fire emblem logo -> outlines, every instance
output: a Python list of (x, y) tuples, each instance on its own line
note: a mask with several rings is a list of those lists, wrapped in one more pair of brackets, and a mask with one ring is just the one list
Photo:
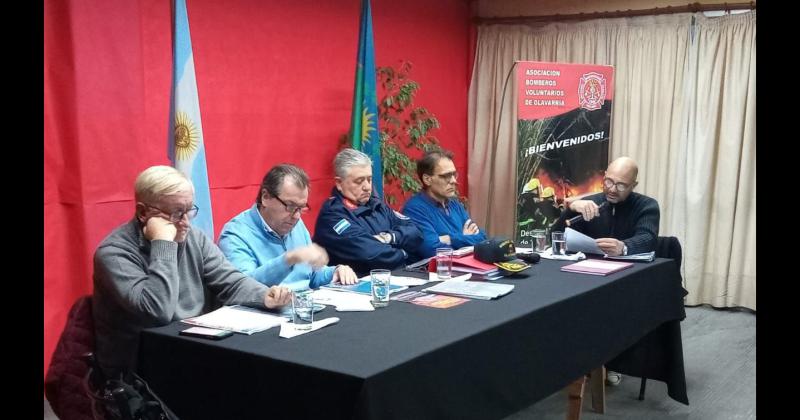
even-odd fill
[(595, 72), (590, 72), (581, 76), (578, 89), (579, 101), (580, 107), (589, 110), (596, 110), (601, 108), (605, 101), (606, 89), (606, 81), (603, 75)]

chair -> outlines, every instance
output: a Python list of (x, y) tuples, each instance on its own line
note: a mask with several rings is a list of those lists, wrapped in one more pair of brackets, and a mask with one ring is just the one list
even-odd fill
[[(656, 243), (655, 256), (659, 258), (671, 258), (675, 260), (679, 273), (682, 260), (682, 248), (678, 238), (671, 236), (667, 237), (659, 236)], [(646, 388), (646, 384), (647, 378), (642, 376), (640, 384), (640, 390), (638, 398), (640, 401), (644, 400), (644, 396)]]
[[(590, 385), (592, 393), (592, 405), (594, 410), (599, 413), (603, 414), (605, 410), (605, 384), (606, 370), (604, 366), (593, 370), (590, 376)], [(580, 418), (582, 400), (584, 391), (585, 377), (582, 377), (567, 386), (568, 401), (567, 420), (579, 420)], [(658, 237), (655, 252), (655, 256), (659, 258), (671, 258), (675, 260), (679, 272), (682, 260), (682, 248), (679, 240), (675, 237)], [(642, 376), (640, 384), (639, 401), (644, 400), (647, 378)]]
[(45, 380), (45, 395), (57, 417), (62, 420), (93, 420), (91, 401), (86, 393), (83, 385), (88, 368), (83, 355), (88, 352), (93, 352), (95, 343), (91, 296), (87, 294), (77, 299), (69, 311), (67, 320), (52, 357)]
[[(568, 400), (567, 407), (566, 420), (580, 420), (585, 383), (586, 383), (586, 375), (574, 381), (565, 388)], [(606, 374), (606, 370), (604, 366), (592, 370), (589, 376), (589, 385), (592, 396), (592, 406), (593, 410), (600, 414), (605, 414), (605, 392), (604, 383)]]

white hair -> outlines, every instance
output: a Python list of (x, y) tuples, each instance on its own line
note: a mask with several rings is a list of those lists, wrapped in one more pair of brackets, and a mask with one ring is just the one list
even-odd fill
[(174, 194), (183, 190), (188, 186), (193, 194), (194, 192), (193, 184), (181, 171), (169, 166), (160, 165), (150, 167), (143, 171), (137, 178), (135, 182), (135, 197), (136, 201), (146, 203), (154, 203), (158, 201), (161, 196)]
[(362, 152), (351, 148), (346, 148), (339, 152), (334, 159), (334, 166), (336, 177), (345, 178), (352, 167), (359, 166), (372, 166), (372, 162), (369, 156)]

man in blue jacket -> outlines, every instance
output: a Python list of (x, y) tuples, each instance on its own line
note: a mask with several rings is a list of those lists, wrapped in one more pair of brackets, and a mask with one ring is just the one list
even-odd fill
[(417, 171), (423, 190), (407, 201), (402, 213), (406, 215), (420, 228), (423, 234), (423, 244), (418, 251), (417, 258), (426, 258), (435, 255), (436, 248), (450, 247), (455, 249), (473, 245), (486, 239), (486, 236), (471, 219), (463, 205), (458, 201), (457, 174), (450, 151), (428, 151), (417, 163)]
[(332, 263), (349, 265), (360, 275), (367, 275), (371, 269), (395, 269), (414, 261), (408, 257), (415, 254), (422, 241), (422, 236), (418, 228), (405, 216), (393, 210), (376, 197), (372, 196), (372, 161), (367, 155), (359, 151), (348, 148), (338, 153), (334, 159), (335, 179), (336, 184), (329, 199), (323, 205), (317, 220), (314, 241), (326, 249)]
[(310, 235), (301, 218), (301, 214), (308, 212), (309, 178), (300, 167), (288, 164), (282, 164), (271, 168), (263, 178), (255, 204), (226, 223), (220, 235), (219, 246), (229, 261), (238, 269), (266, 285), (282, 285), (294, 290), (313, 288), (332, 282), (352, 285), (357, 279), (352, 269), (346, 265), (328, 266), (328, 255), (322, 247), (311, 242)]

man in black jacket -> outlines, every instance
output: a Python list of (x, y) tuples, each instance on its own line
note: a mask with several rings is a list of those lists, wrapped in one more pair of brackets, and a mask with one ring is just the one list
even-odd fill
[[(630, 157), (619, 157), (608, 165), (603, 182), (603, 192), (583, 197), (579, 199), (566, 202), (566, 209), (552, 228), (553, 231), (564, 230), (566, 220), (579, 214), (584, 217), (579, 222), (572, 224), (572, 228), (592, 237), (603, 252), (612, 256), (627, 255), (655, 251), (659, 226), (660, 212), (657, 200), (632, 191), (637, 184), (638, 166)], [(607, 371), (607, 384), (617, 386), (621, 381), (622, 375), (616, 372)], [(599, 208), (603, 203), (607, 203), (604, 209)]]
[[(578, 223), (574, 223), (571, 227), (595, 239), (596, 243), (603, 252), (612, 256), (626, 255), (649, 252), (655, 249), (659, 227), (660, 214), (658, 202), (652, 198), (632, 191), (637, 184), (638, 166), (630, 157), (620, 157), (609, 164), (603, 182), (603, 192), (583, 197), (580, 199), (567, 202), (567, 207), (551, 230), (555, 231), (564, 229), (566, 220), (579, 214), (584, 217)], [(606, 208), (599, 208), (606, 201)]]

